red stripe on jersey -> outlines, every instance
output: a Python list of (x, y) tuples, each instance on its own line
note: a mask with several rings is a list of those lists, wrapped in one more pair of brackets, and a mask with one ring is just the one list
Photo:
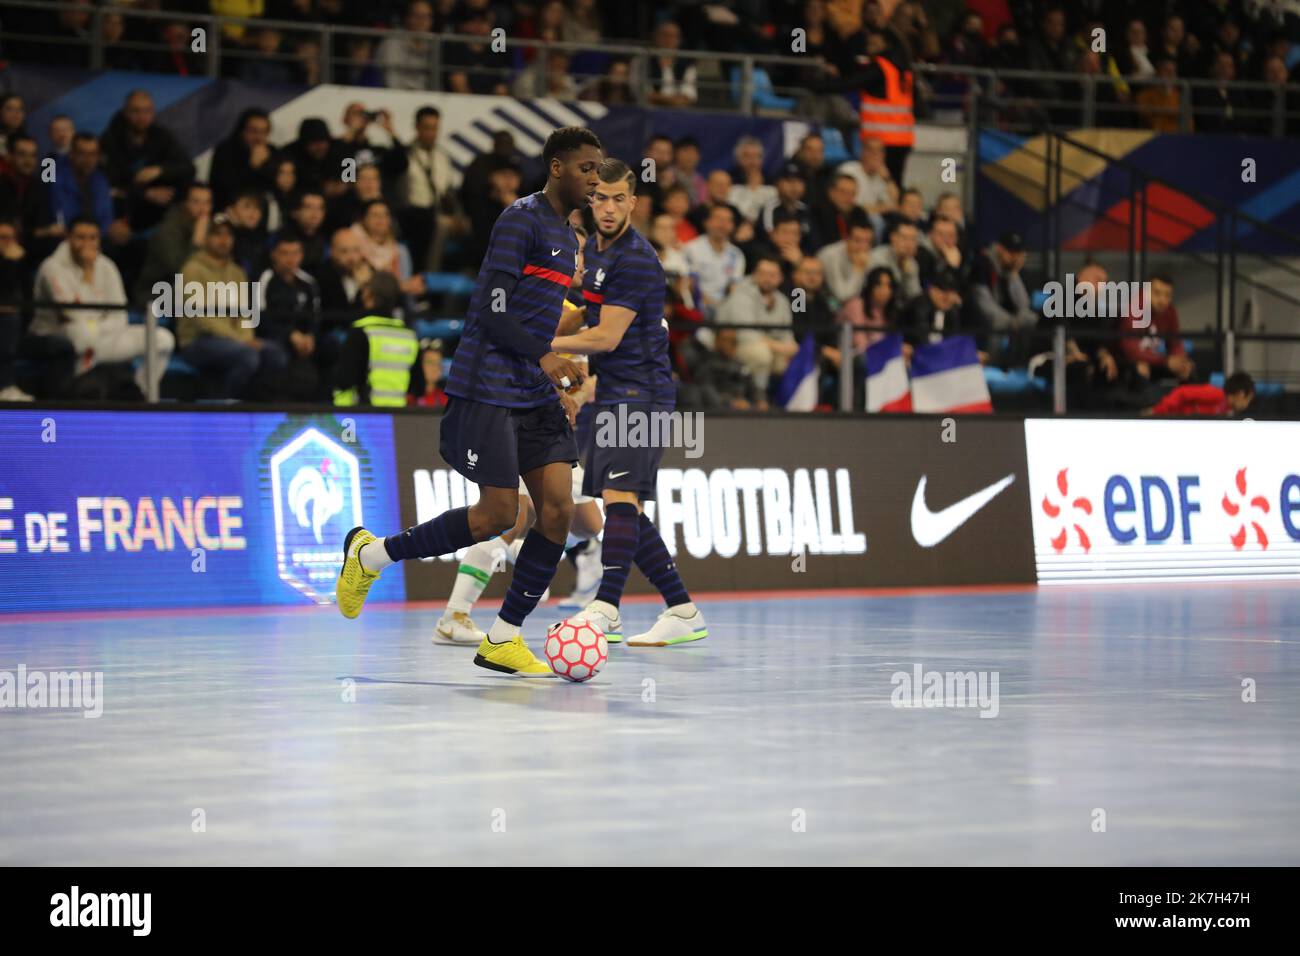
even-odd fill
[(523, 271), (523, 275), (536, 275), (541, 278), (563, 285), (567, 288), (571, 285), (572, 277), (551, 269), (530, 264), (527, 264)]
[(599, 293), (592, 292), (587, 290), (583, 290), (583, 298), (587, 301), (599, 304), (603, 303), (604, 295)]

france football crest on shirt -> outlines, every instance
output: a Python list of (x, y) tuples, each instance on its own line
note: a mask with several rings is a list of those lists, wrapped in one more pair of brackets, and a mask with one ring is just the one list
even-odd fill
[(344, 555), (337, 549), (348, 529), (363, 524), (361, 474), (357, 457), (315, 428), (306, 429), (270, 456), (277, 555), (277, 571), (280, 579), (317, 603), (328, 603), (333, 597), (333, 587)]

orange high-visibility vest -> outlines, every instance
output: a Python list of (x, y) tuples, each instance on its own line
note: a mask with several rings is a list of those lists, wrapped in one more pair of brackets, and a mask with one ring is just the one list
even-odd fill
[(915, 121), (913, 110), (913, 73), (909, 70), (900, 71), (889, 59), (879, 55), (874, 58), (885, 76), (885, 94), (883, 98), (876, 98), (863, 91), (860, 95), (860, 128), (862, 140), (877, 139), (887, 146), (913, 146)]

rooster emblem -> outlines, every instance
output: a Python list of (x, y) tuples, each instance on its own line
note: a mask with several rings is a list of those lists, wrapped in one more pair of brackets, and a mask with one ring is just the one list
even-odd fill
[(342, 510), (344, 502), (342, 490), (331, 474), (332, 462), (327, 458), (322, 460), (318, 469), (305, 465), (298, 470), (288, 487), (288, 501), (290, 509), (301, 528), (311, 527), (316, 543), (322, 543), (322, 530), (325, 524)]

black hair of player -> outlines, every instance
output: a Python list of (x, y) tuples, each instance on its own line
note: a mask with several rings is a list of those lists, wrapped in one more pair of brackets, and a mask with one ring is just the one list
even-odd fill
[(584, 127), (563, 127), (555, 130), (548, 136), (543, 149), (543, 164), (549, 169), (552, 160), (581, 149), (584, 146), (591, 146), (599, 150), (603, 149), (600, 139), (593, 131)]
[(636, 176), (628, 165), (623, 161), (612, 158), (606, 158), (600, 165), (598, 173), (601, 182), (612, 184), (622, 181), (626, 182), (629, 193), (635, 195), (636, 191)]

